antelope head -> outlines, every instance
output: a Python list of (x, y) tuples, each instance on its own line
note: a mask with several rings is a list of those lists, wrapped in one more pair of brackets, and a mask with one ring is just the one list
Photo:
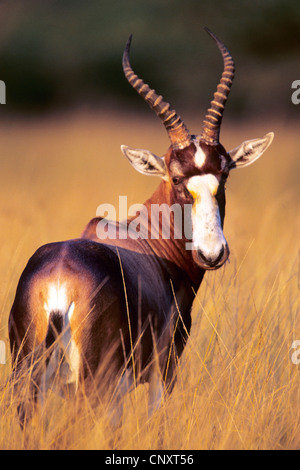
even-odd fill
[(223, 226), (225, 211), (225, 183), (231, 170), (249, 165), (259, 158), (272, 142), (274, 136), (272, 132), (268, 133), (264, 137), (246, 141), (229, 152), (221, 145), (219, 138), (222, 119), (225, 106), (232, 84), (235, 69), (233, 59), (226, 46), (209, 30), (205, 28), (208, 33), (215, 41), (223, 57), (224, 69), (212, 101), (205, 117), (201, 135), (191, 135), (184, 123), (175, 111), (170, 109), (170, 105), (133, 72), (129, 60), (129, 54), (132, 36), (128, 40), (123, 57), (123, 68), (126, 78), (132, 86), (154, 111), (162, 121), (167, 131), (171, 144), (165, 156), (160, 157), (147, 150), (136, 149), (126, 146), (121, 147), (122, 151), (136, 170), (143, 174), (161, 176), (169, 192), (171, 203), (192, 204), (191, 212), (193, 233), (192, 248), (193, 259), (199, 266), (205, 269), (216, 269), (223, 265), (229, 256), (229, 248), (223, 233)]

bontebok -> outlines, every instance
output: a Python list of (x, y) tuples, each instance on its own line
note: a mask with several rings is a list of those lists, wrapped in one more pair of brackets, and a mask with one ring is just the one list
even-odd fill
[[(223, 230), (225, 211), (225, 183), (231, 170), (249, 165), (261, 156), (272, 142), (273, 133), (268, 133), (264, 137), (246, 141), (227, 153), (219, 140), (223, 112), (231, 87), (234, 75), (234, 62), (226, 46), (211, 32), (207, 30), (218, 46), (224, 60), (224, 70), (204, 120), (203, 129), (201, 135), (191, 135), (181, 118), (161, 97), (134, 73), (129, 60), (131, 37), (128, 42), (123, 55), (123, 70), (128, 81), (161, 120), (172, 143), (162, 158), (146, 150), (135, 149), (122, 144), (122, 151), (134, 168), (142, 174), (161, 177), (161, 182), (154, 194), (144, 203), (145, 210), (120, 223), (116, 223), (111, 236), (99, 238), (99, 233), (107, 221), (98, 217), (90, 221), (80, 238), (46, 245), (39, 248), (29, 261), (20, 279), (9, 319), (9, 332), (14, 372), (17, 377), (30, 368), (32, 402), (43, 402), (48, 389), (55, 388), (60, 392), (68, 388), (75, 392), (83, 387), (87, 396), (101, 396), (105, 391), (111, 394), (112, 417), (117, 417), (117, 406), (125, 392), (133, 386), (143, 382), (149, 382), (149, 413), (158, 407), (163, 396), (172, 390), (175, 380), (177, 361), (185, 346), (191, 327), (191, 307), (206, 270), (213, 270), (222, 266), (229, 257), (229, 249)], [(20, 400), (18, 409), (21, 422), (29, 415), (28, 401)], [(162, 232), (166, 225), (169, 229), (167, 235)]]

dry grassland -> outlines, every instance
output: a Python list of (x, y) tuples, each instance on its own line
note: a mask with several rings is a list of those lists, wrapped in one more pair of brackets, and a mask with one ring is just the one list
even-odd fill
[[(44, 416), (36, 415), (30, 427), (22, 434), (16, 415), (15, 398), (9, 386), (0, 391), (0, 449), (254, 449), (300, 449), (300, 383), (299, 366), (291, 362), (291, 343), (300, 338), (299, 297), (299, 171), (300, 151), (298, 129), (287, 123), (265, 122), (245, 125), (225, 124), (222, 131), (223, 143), (228, 149), (247, 139), (258, 137), (271, 130), (275, 131), (275, 139), (271, 147), (261, 159), (249, 168), (233, 171), (227, 185), (227, 211), (224, 231), (231, 250), (230, 263), (216, 272), (208, 272), (194, 302), (191, 337), (178, 366), (178, 381), (171, 396), (151, 419), (147, 419), (147, 386), (141, 386), (126, 398), (126, 409), (121, 428), (114, 432), (107, 424), (105, 407), (94, 414), (87, 402), (83, 403), (81, 413), (75, 413), (73, 404), (49, 394)], [(97, 206), (104, 202), (118, 205), (118, 195), (128, 195), (128, 204), (144, 201), (158, 184), (158, 180), (137, 174), (126, 162), (119, 149), (120, 144), (126, 144), (163, 154), (168, 144), (167, 138), (157, 118), (147, 120), (110, 113), (101, 116), (79, 112), (69, 115), (25, 122), (18, 120), (0, 125), (1, 156), (0, 164), (0, 340), (6, 343), (6, 365), (0, 365), (0, 385), (4, 383), (10, 372), (10, 363), (7, 322), (18, 279), (28, 259), (41, 244), (79, 236), (86, 223), (95, 215)], [(201, 121), (191, 118), (188, 122), (192, 131), (200, 131)]]

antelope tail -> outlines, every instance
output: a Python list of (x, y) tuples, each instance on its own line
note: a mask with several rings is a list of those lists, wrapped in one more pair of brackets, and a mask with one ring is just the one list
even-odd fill
[(70, 320), (75, 308), (75, 304), (73, 301), (69, 306), (66, 312), (62, 312), (58, 310), (51, 311), (49, 316), (48, 329), (44, 343), (46, 354), (45, 366), (39, 381), (39, 386), (42, 402), (49, 388), (56, 390), (59, 394), (63, 394), (65, 386), (72, 385), (77, 391), (79, 375), (79, 352), (74, 340), (70, 326)]

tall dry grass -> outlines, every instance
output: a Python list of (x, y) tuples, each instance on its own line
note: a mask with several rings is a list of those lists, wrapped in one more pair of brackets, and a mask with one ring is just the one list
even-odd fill
[[(94, 413), (87, 402), (83, 400), (79, 414), (72, 403), (49, 394), (44, 415), (36, 414), (25, 433), (20, 431), (16, 414), (16, 397), (9, 386), (0, 391), (0, 449), (7, 449), (113, 449), (288, 449), (300, 447), (300, 392), (299, 367), (291, 362), (291, 346), (293, 341), (300, 338), (299, 311), (299, 146), (296, 127), (285, 123), (256, 123), (243, 126), (231, 123), (223, 128), (223, 142), (227, 148), (236, 147), (242, 140), (258, 137), (271, 130), (275, 131), (274, 143), (264, 156), (251, 167), (233, 172), (227, 185), (227, 213), (225, 223), (225, 234), (231, 249), (230, 263), (216, 272), (207, 273), (194, 302), (191, 336), (178, 366), (178, 380), (173, 392), (151, 419), (147, 419), (147, 386), (140, 386), (126, 398), (124, 417), (120, 428), (114, 432), (108, 425), (106, 407)], [(105, 202), (117, 205), (119, 195), (128, 195), (128, 203), (143, 202), (153, 191), (159, 181), (135, 173), (122, 156), (118, 146), (123, 143), (163, 154), (168, 143), (164, 132), (155, 118), (147, 120), (109, 113), (101, 117), (82, 112), (38, 121), (2, 123), (0, 127), (1, 152), (0, 167), (0, 238), (0, 340), (6, 341), (7, 365), (0, 365), (0, 384), (4, 384), (10, 372), (7, 320), (19, 277), (29, 257), (43, 243), (79, 236), (86, 223), (94, 216), (98, 205)], [(200, 129), (201, 122), (192, 118), (189, 123), (192, 131)]]

